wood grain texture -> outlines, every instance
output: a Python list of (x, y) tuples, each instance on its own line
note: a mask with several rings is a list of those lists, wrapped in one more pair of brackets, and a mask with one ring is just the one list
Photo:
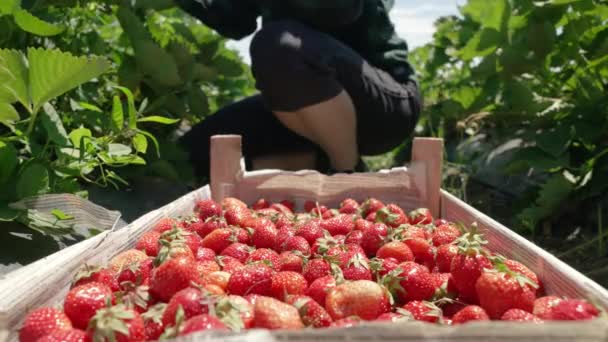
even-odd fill
[(428, 208), (434, 217), (440, 216), (440, 204), (441, 198), (440, 191), (442, 179), (443, 145), (443, 139), (435, 138), (415, 138), (413, 142), (412, 155), (412, 164), (423, 163), (426, 167), (426, 187), (423, 192), (424, 196), (421, 200), (423, 206)]
[(241, 151), (242, 138), (238, 135), (217, 135), (211, 137), (210, 150), (210, 184), (212, 192), (212, 196), (214, 200), (219, 201), (226, 196), (231, 196), (231, 192), (238, 182), (238, 176), (243, 171), (241, 167), (242, 149)]

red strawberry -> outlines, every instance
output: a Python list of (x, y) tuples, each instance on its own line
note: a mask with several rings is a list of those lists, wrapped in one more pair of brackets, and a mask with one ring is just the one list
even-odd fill
[(197, 272), (193, 272), (196, 266), (196, 262), (190, 258), (181, 257), (170, 259), (155, 269), (151, 276), (150, 283), (150, 293), (156, 298), (167, 303), (174, 294), (183, 289), (189, 287), (192, 282), (199, 283), (199, 276)]
[(404, 242), (410, 249), (413, 253), (414, 259), (417, 263), (424, 265), (430, 269), (434, 268), (434, 262), (435, 256), (433, 248), (431, 244), (427, 240), (418, 238), (414, 238), (410, 239), (406, 239)]
[(324, 237), (323, 230), (320, 226), (318, 219), (313, 219), (308, 221), (302, 225), (296, 228), (295, 236), (300, 236), (306, 239), (308, 243), (312, 246), (318, 238)]
[(341, 267), (344, 279), (349, 280), (372, 280), (372, 273), (370, 268), (369, 261), (366, 256), (362, 253), (358, 253), (351, 254), (349, 259)]
[(460, 324), (465, 323), (471, 321), (486, 321), (490, 320), (488, 315), (483, 308), (475, 305), (470, 305), (465, 307), (461, 310), (456, 313), (452, 318), (453, 324)]
[(403, 211), (397, 204), (391, 203), (382, 208), (375, 212), (377, 217), (375, 218), (377, 222), (383, 222), (389, 226), (394, 228), (398, 227), (403, 224), (406, 224), (410, 221)]
[(522, 322), (527, 321), (531, 322), (540, 323), (542, 322), (539, 318), (528, 312), (520, 309), (509, 309), (504, 313), (500, 319), (504, 321), (518, 321)]
[(458, 312), (467, 306), (468, 305), (464, 303), (457, 300), (456, 301), (452, 301), (444, 304), (442, 307), (443, 316), (446, 317), (450, 318), (452, 317)]
[(261, 296), (262, 297), (257, 298), (254, 305), (255, 319), (254, 325), (256, 328), (275, 329), (300, 329), (304, 327), (298, 311), (294, 306), (287, 304), (273, 298)]
[(256, 217), (261, 218), (265, 218), (274, 221), (279, 213), (280, 212), (273, 208), (264, 208), (266, 209), (261, 209), (255, 210)]
[(235, 207), (247, 208), (247, 205), (242, 201), (236, 198), (232, 197), (226, 197), (221, 200), (220, 205), (224, 210)]
[[(249, 238), (248, 237), (246, 231), (239, 228), (222, 228), (213, 231), (203, 239), (201, 246), (212, 249), (215, 253), (219, 254), (227, 247), (231, 244), (236, 242), (247, 243)], [(244, 237), (242, 232), (246, 235)]]
[(534, 315), (539, 317), (542, 319), (548, 319), (548, 318), (553, 307), (563, 300), (562, 298), (555, 296), (546, 296), (537, 298), (534, 302), (533, 311)]
[(227, 288), (228, 282), (231, 275), (227, 272), (221, 271), (215, 271), (208, 274), (204, 275), (202, 279), (201, 284), (206, 285), (215, 285), (221, 289), (225, 292)]
[(438, 218), (432, 223), (436, 226), (434, 227), (438, 227), (444, 224), (450, 224), (452, 223), (444, 219)]
[(126, 342), (145, 341), (146, 337), (144, 322), (142, 318), (138, 312), (129, 309), (123, 305), (118, 305), (100, 309), (91, 320), (87, 331), (92, 341), (107, 341)]
[(353, 215), (345, 214), (340, 214), (340, 215), (324, 220), (320, 222), (321, 227), (329, 232), (332, 236), (339, 235), (345, 235), (351, 232), (354, 228)]
[(278, 230), (277, 233), (274, 249), (278, 251), (281, 251), (283, 245), (286, 240), (294, 236), (295, 236), (295, 230), (291, 224), (283, 224), (280, 229), (276, 224)]
[(280, 205), (281, 204), (287, 208), (292, 212), (295, 210), (295, 203), (293, 201), (289, 200), (284, 200), (280, 201)]
[(71, 329), (65, 329), (55, 330), (37, 340), (39, 342), (88, 342), (89, 338), (86, 333), (82, 330), (70, 328)]
[(285, 251), (280, 254), (280, 263), (281, 265), (279, 271), (292, 271), (302, 273), (303, 263), (304, 265), (304, 258), (299, 255), (295, 252), (289, 251)]
[(370, 267), (372, 272), (376, 279), (380, 279), (387, 274), (392, 271), (398, 268), (399, 263), (396, 259), (392, 258), (384, 258), (384, 259), (375, 257), (370, 262)]
[(330, 290), (326, 297), (326, 302), (325, 307), (327, 311), (334, 320), (338, 320), (352, 316), (357, 316), (365, 320), (373, 320), (390, 309), (389, 299), (389, 295), (385, 288), (372, 281), (364, 280), (359, 280), (348, 282), (341, 284)]
[(219, 299), (216, 306), (216, 313), (222, 322), (235, 331), (252, 328), (254, 323), (254, 306), (242, 296), (230, 295)]
[(281, 215), (289, 217), (293, 217), (293, 212), (292, 208), (281, 203), (273, 203), (269, 209), (275, 210), (276, 211)]
[(312, 255), (317, 256), (323, 256), (327, 254), (329, 250), (335, 247), (340, 245), (339, 241), (336, 237), (332, 237), (329, 233), (326, 233), (324, 237), (318, 238), (311, 247), (311, 251)]
[(376, 254), (379, 248), (383, 245), (384, 241), (388, 234), (388, 228), (385, 224), (381, 223), (376, 223), (371, 226), (363, 231), (363, 237), (361, 242), (361, 246), (365, 251), (367, 255), (371, 257)]
[(536, 298), (536, 291), (535, 284), (531, 281), (522, 277), (516, 273), (508, 272), (486, 271), (477, 280), (475, 287), (481, 307), (485, 309), (489, 316), (494, 319), (498, 319), (508, 310), (513, 308), (520, 309), (530, 312), (533, 310), (534, 301)]
[(178, 222), (175, 219), (166, 217), (159, 220), (153, 228), (153, 231), (156, 231), (160, 233), (171, 230), (178, 226)]
[(411, 301), (404, 305), (402, 309), (408, 312), (416, 320), (420, 321), (424, 321), (434, 323), (438, 322), (442, 315), (442, 311), (434, 304), (430, 302), (422, 301)]
[(203, 247), (199, 247), (195, 256), (197, 261), (211, 260), (215, 260), (216, 254), (212, 249)]
[(246, 227), (247, 225), (245, 224), (246, 220), (250, 219), (252, 215), (250, 210), (246, 207), (234, 206), (235, 207), (230, 207), (226, 209), (224, 213), (224, 217), (229, 225)]
[(270, 220), (263, 218), (256, 220), (254, 227), (253, 226), (254, 231), (251, 237), (251, 241), (252, 245), (258, 248), (274, 248), (276, 243), (277, 235), (277, 230), (274, 224)]
[(271, 203), (266, 200), (267, 199), (261, 198), (260, 198), (252, 205), (252, 209), (256, 210), (265, 209), (270, 207)]
[(77, 273), (74, 279), (74, 283), (72, 286), (72, 288), (88, 283), (94, 282), (103, 284), (109, 287), (113, 291), (119, 291), (119, 283), (117, 279), (117, 274), (106, 268), (91, 266), (85, 264)]
[(330, 274), (331, 270), (330, 266), (328, 262), (322, 259), (313, 259), (308, 262), (304, 267), (302, 273), (306, 280), (310, 283), (319, 278)]
[(143, 252), (139, 250), (135, 249), (130, 249), (119, 254), (111, 259), (109, 263), (109, 269), (115, 274), (119, 273), (123, 269), (132, 264), (141, 262), (148, 259), (148, 256)]
[(363, 239), (363, 231), (359, 230), (354, 230), (346, 236), (345, 243), (354, 244), (356, 244), (360, 245)]
[(254, 248), (242, 243), (236, 242), (230, 245), (223, 250), (220, 255), (223, 256), (230, 256), (238, 260), (242, 263), (246, 262), (250, 255), (255, 249)]
[(168, 242), (176, 241), (185, 244), (191, 250), (193, 255), (196, 253), (202, 241), (199, 235), (181, 228), (175, 228), (175, 229), (162, 233), (160, 239), (160, 243), (164, 246), (166, 246)]
[[(369, 222), (373, 223), (377, 221), (377, 212), (371, 212), (373, 213), (369, 213), (365, 218), (365, 220), (369, 221)], [(378, 220), (379, 222), (381, 221), (379, 220)]]
[(136, 285), (148, 284), (154, 261), (153, 257), (139, 263), (135, 263), (127, 266), (126, 268), (121, 271), (117, 278), (117, 282), (121, 285), (121, 289), (124, 282), (129, 282)]
[(218, 203), (211, 199), (206, 199), (199, 201), (195, 204), (194, 211), (198, 216), (201, 221), (204, 221), (213, 216), (218, 217), (222, 215), (222, 208)]
[(536, 274), (524, 265), (514, 260), (507, 259), (503, 263), (512, 271), (518, 273), (525, 277), (529, 279), (537, 285), (539, 286), (537, 293), (541, 291), (541, 287), (542, 285), (539, 279)]
[(240, 269), (244, 267), (243, 263), (240, 262), (236, 259), (232, 257), (226, 256), (218, 256), (216, 259), (222, 270), (230, 274), (231, 274)]
[(439, 272), (450, 272), (452, 260), (458, 253), (458, 246), (451, 244), (446, 244), (438, 247), (436, 251), (435, 260), (435, 264), (438, 268)]
[(455, 225), (451, 224), (444, 224), (435, 228), (431, 236), (432, 241), (434, 246), (439, 246), (449, 244), (455, 241), (459, 237), (461, 236), (461, 232)]
[(310, 215), (311, 214), (318, 217), (318, 216), (322, 216), (323, 214), (329, 210), (328, 207), (324, 206), (325, 205), (321, 205), (319, 206), (314, 208), (310, 211)]
[(205, 220), (201, 220), (193, 224), (192, 224), (191, 228), (202, 238), (204, 238), (208, 235), (215, 230), (222, 228), (226, 228), (228, 227), (227, 223), (223, 217), (217, 217), (213, 216)]
[(182, 326), (178, 335), (179, 336), (185, 336), (196, 332), (203, 331), (212, 330), (229, 331), (225, 324), (215, 317), (207, 314), (203, 314), (191, 318), (186, 321)]
[(161, 233), (157, 231), (149, 231), (141, 236), (137, 243), (135, 248), (143, 251), (149, 256), (153, 257), (157, 256), (160, 249), (159, 238), (160, 240)]
[[(454, 280), (454, 284), (462, 298), (466, 301), (472, 303), (477, 303), (478, 301), (477, 294), (475, 288), (475, 284), (485, 268), (492, 269), (493, 265), (487, 257), (479, 251), (479, 247), (472, 241), (473, 247), (467, 247), (468, 242), (466, 240), (463, 244), (464, 251), (455, 256), (452, 261), (450, 269)], [(475, 239), (470, 233), (466, 233), (469, 237), (469, 241)]]
[(197, 283), (201, 283), (200, 282), (204, 276), (214, 272), (220, 271), (221, 269), (218, 263), (213, 260), (206, 260), (204, 261), (195, 261), (195, 267), (194, 271), (195, 271), (198, 277), (199, 281), (197, 281)]
[(312, 282), (306, 291), (306, 295), (313, 299), (323, 307), (325, 306), (325, 299), (328, 292), (333, 288), (337, 286), (335, 278), (331, 275), (329, 275), (318, 278)]
[(341, 202), (339, 212), (345, 214), (356, 214), (359, 208), (359, 206), (358, 202), (351, 198), (347, 198)]
[(296, 295), (289, 295), (286, 299), (287, 303), (294, 306), (299, 311), (300, 317), (305, 326), (317, 328), (328, 327), (333, 321), (325, 309), (314, 300), (308, 296)]
[(266, 263), (274, 270), (279, 270), (281, 265), (280, 258), (278, 254), (274, 250), (265, 248), (261, 248), (252, 252), (249, 256), (246, 262), (249, 263), (259, 262), (260, 261)]
[(309, 200), (306, 200), (304, 204), (304, 211), (308, 213), (312, 211), (312, 209), (316, 208), (317, 204), (317, 202)]
[(361, 323), (361, 319), (357, 317), (350, 317), (338, 320), (337, 320), (332, 323), (331, 323), (330, 327), (339, 327), (343, 328), (352, 327), (360, 324)]
[(280, 300), (284, 300), (287, 295), (300, 295), (305, 293), (308, 287), (308, 283), (304, 277), (299, 273), (291, 271), (284, 271), (276, 273), (272, 276), (271, 283), (271, 292), (272, 296)]
[(30, 312), (26, 317), (24, 322), (19, 332), (19, 342), (35, 342), (40, 338), (56, 330), (68, 330), (72, 328), (72, 324), (67, 316), (60, 310), (53, 308), (43, 307)]
[(107, 286), (101, 283), (91, 282), (71, 289), (64, 300), (64, 311), (71, 321), (75, 328), (86, 329), (90, 320), (95, 314), (97, 310), (105, 307), (107, 301), (112, 299), (112, 290)]
[(167, 327), (172, 326), (176, 323), (176, 315), (180, 307), (186, 320), (190, 318), (201, 314), (205, 314), (209, 312), (210, 307), (214, 305), (214, 301), (209, 293), (198, 288), (189, 287), (179, 291), (172, 297), (163, 313), (162, 318), (163, 325)]
[(394, 241), (386, 244), (381, 247), (377, 252), (376, 256), (380, 258), (394, 258), (399, 262), (410, 261), (414, 261), (414, 256), (410, 248), (405, 243), (398, 241)]
[(263, 264), (252, 264), (244, 267), (233, 272), (229, 280), (227, 289), (230, 294), (244, 296), (250, 294), (258, 294), (266, 296), (271, 295), (271, 287), (273, 271), (271, 268)]
[(337, 216), (341, 213), (338, 212), (338, 210), (333, 209), (329, 209), (322, 212), (322, 219), (324, 220), (328, 220)]
[(165, 325), (163, 324), (162, 317), (167, 306), (167, 304), (163, 303), (159, 303), (147, 309), (149, 310), (144, 313), (140, 315), (144, 321), (144, 324), (146, 336), (146, 340), (158, 340), (161, 335), (165, 329)]
[(548, 311), (543, 314), (543, 317), (539, 317), (546, 320), (557, 320), (561, 321), (572, 320), (578, 321), (579, 320), (587, 320), (595, 318), (599, 315), (599, 311), (596, 307), (584, 300), (576, 299), (563, 299), (548, 309)]
[(375, 212), (384, 207), (384, 204), (380, 201), (374, 198), (370, 198), (365, 201), (362, 204), (360, 208), (362, 217), (366, 217), (371, 213)]
[(355, 224), (354, 229), (357, 230), (363, 231), (373, 226), (373, 222), (368, 221), (362, 218), (359, 218), (355, 220)]
[(300, 236), (292, 236), (285, 241), (282, 245), (280, 251), (296, 251), (305, 256), (311, 256), (311, 249), (309, 244), (306, 239)]
[(383, 280), (383, 281), (396, 296), (399, 301), (404, 303), (413, 300), (427, 300), (431, 298), (435, 292), (435, 288), (432, 277), (429, 272), (424, 266), (409, 261), (399, 264), (398, 268), (389, 273)]
[(431, 213), (429, 209), (425, 208), (420, 208), (415, 210), (414, 210), (409, 213), (409, 217), (410, 223), (414, 225), (417, 224), (429, 224), (433, 223), (433, 218)]

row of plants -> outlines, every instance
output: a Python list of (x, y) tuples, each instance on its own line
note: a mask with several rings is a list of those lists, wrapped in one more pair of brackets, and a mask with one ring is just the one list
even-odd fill
[[(86, 198), (90, 186), (125, 188), (133, 178), (151, 175), (185, 183), (194, 181), (186, 157), (176, 144), (176, 132), (199, 122), (220, 106), (252, 91), (251, 76), (236, 52), (226, 47), (225, 40), (178, 9), (171, 0), (138, 1), (32, 0), (3, 0), (0, 4), (0, 126), (0, 221), (21, 223), (61, 239), (73, 231), (57, 229), (56, 222), (45, 220), (34, 210), (17, 210), (13, 204), (25, 198), (52, 193), (71, 193)], [(69, 219), (63, 212), (53, 211), (56, 221)]]

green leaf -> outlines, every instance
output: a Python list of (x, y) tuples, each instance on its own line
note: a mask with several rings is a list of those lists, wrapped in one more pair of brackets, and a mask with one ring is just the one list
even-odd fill
[(506, 14), (508, 14), (507, 11), (510, 11), (508, 0), (495, 0), (491, 1), (483, 0), (469, 0), (466, 5), (462, 8), (461, 12), (465, 15), (468, 16), (476, 22), (481, 23), (483, 27), (492, 28), (498, 31), (501, 31), (502, 24)]
[(0, 1), (0, 15), (5, 14), (12, 14), (14, 10), (20, 7), (20, 0), (4, 0)]
[(14, 108), (13, 106), (7, 103), (0, 103), (0, 122), (5, 122), (12, 123), (19, 120), (20, 118), (18, 113)]
[(541, 188), (535, 205), (524, 210), (519, 216), (520, 219), (532, 226), (536, 225), (541, 220), (548, 217), (551, 213), (555, 212), (563, 201), (570, 195), (574, 187), (574, 185), (570, 182), (561, 174), (556, 174), (545, 183)]
[(497, 30), (486, 28), (477, 32), (467, 43), (462, 49), (458, 50), (457, 55), (464, 60), (467, 61), (471, 60), (476, 57), (484, 57), (495, 51), (501, 41), (501, 36)]
[(179, 85), (182, 83), (177, 65), (173, 57), (154, 42), (152, 41), (139, 41), (134, 42), (135, 56), (138, 65), (144, 74), (150, 76), (154, 81), (163, 86), (171, 87)]
[(124, 116), (122, 103), (119, 96), (115, 95), (113, 98), (113, 102), (111, 120), (111, 127), (114, 132), (118, 133), (122, 131), (124, 120)]
[(7, 203), (4, 203), (0, 202), (0, 222), (4, 221), (5, 222), (12, 221), (16, 219), (19, 215), (20, 211), (10, 208)]
[(139, 129), (139, 133), (142, 134), (152, 141), (153, 145), (154, 144), (157, 157), (160, 158), (160, 147), (157, 139), (150, 133), (146, 131), (140, 130)]
[(18, 101), (27, 108), (30, 109), (30, 104), (28, 92), (28, 71), (24, 57), (20, 52), (13, 50), (0, 49), (0, 103), (11, 103)]
[(559, 156), (565, 152), (570, 144), (571, 140), (571, 128), (563, 125), (558, 126), (549, 128), (538, 134), (536, 139), (538, 147), (547, 153), (555, 157)]
[(89, 129), (81, 127), (73, 130), (69, 133), (69, 137), (73, 145), (77, 149), (81, 149), (84, 151), (88, 150), (88, 147), (91, 143), (89, 139), (86, 138), (92, 138), (92, 133)]
[(41, 120), (47, 134), (50, 140), (59, 146), (69, 146), (70, 144), (67, 133), (59, 116), (52, 105), (46, 102), (43, 106), (44, 110), (41, 114)]
[(132, 150), (130, 147), (123, 144), (113, 143), (112, 143), (108, 145), (108, 155), (113, 157), (120, 156), (125, 156), (131, 154)]
[(148, 146), (148, 144), (146, 136), (140, 133), (139, 133), (134, 136), (132, 140), (133, 146), (137, 152), (144, 153), (146, 153)]
[(52, 24), (46, 22), (34, 16), (26, 10), (22, 9), (19, 9), (13, 12), (14, 19), (18, 26), (25, 31), (31, 33), (41, 36), (53, 36), (62, 33), (65, 29), (62, 27)]
[(58, 209), (54, 209), (49, 212), (59, 220), (69, 220), (74, 219), (74, 216), (69, 215)]
[(206, 95), (199, 86), (193, 86), (189, 89), (188, 94), (190, 112), (194, 115), (199, 117), (203, 117), (209, 113), (209, 103), (208, 99)]
[(9, 180), (18, 164), (19, 164), (17, 152), (12, 144), (0, 141), (0, 184), (4, 183), (4, 182)]
[(114, 88), (116, 88), (120, 90), (127, 98), (127, 105), (128, 123), (128, 127), (135, 130), (136, 126), (137, 112), (135, 105), (133, 93), (127, 88), (119, 86), (118, 86)]
[(452, 94), (452, 98), (456, 101), (460, 103), (465, 110), (469, 108), (475, 101), (477, 97), (481, 94), (482, 90), (481, 88), (476, 88), (468, 86), (464, 86), (455, 90)]
[(510, 173), (519, 173), (526, 172), (529, 168), (533, 168), (539, 171), (546, 171), (559, 168), (565, 168), (569, 167), (569, 155), (566, 153), (556, 157), (549, 154), (537, 147), (529, 147), (517, 151), (513, 156), (510, 163), (506, 167), (505, 172)]
[(105, 58), (93, 56), (87, 57), (76, 57), (68, 53), (57, 50), (49, 50), (30, 48), (28, 49), (30, 93), (35, 112), (44, 103), (102, 74), (109, 69), (110, 65)]
[(137, 122), (151, 122), (168, 125), (174, 124), (180, 121), (179, 119), (175, 119), (159, 116), (147, 116), (149, 117), (144, 117), (137, 120)]
[(20, 199), (32, 196), (46, 193), (48, 191), (49, 183), (49, 176), (47, 168), (43, 165), (37, 162), (33, 162), (26, 165), (20, 173), (16, 183), (16, 189), (18, 198)]
[(237, 55), (231, 53), (231, 51), (227, 51), (218, 55), (213, 59), (212, 64), (219, 74), (223, 75), (225, 77), (237, 77), (242, 75), (244, 71), (243, 65), (240, 59)]

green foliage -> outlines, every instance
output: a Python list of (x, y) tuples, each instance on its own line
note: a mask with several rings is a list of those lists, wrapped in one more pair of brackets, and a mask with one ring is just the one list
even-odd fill
[(91, 186), (125, 188), (134, 178), (150, 175), (187, 183), (192, 181), (188, 161), (174, 143), (175, 130), (180, 126), (189, 126), (202, 120), (210, 113), (227, 102), (252, 92), (251, 77), (235, 52), (226, 48), (224, 40), (209, 29), (176, 8), (171, 0), (143, 1), (129, 1), (39, 0), (35, 1), (1, 0), (0, 5), (0, 139), (0, 221), (16, 220), (46, 234), (69, 238), (68, 222), (56, 211), (42, 221), (38, 212), (13, 209), (10, 205), (30, 196), (52, 193), (73, 193), (86, 197), (85, 189)]
[(520, 223), (532, 230), (542, 222), (553, 221), (599, 199), (608, 187), (606, 150), (608, 146), (608, 31), (605, 24), (608, 19), (608, 6), (605, 2), (592, 0), (551, 0), (543, 1), (509, 0), (492, 1), (470, 0), (461, 9), (461, 16), (443, 17), (436, 24), (437, 30), (432, 43), (413, 51), (412, 58), (419, 72), (427, 108), (422, 121), (422, 133), (444, 136), (450, 144), (466, 145), (481, 139), (487, 148), (470, 153), (449, 153), (451, 160), (468, 165), (479, 165), (474, 174), (484, 169), (508, 142), (516, 143), (509, 156), (507, 165), (493, 172), (504, 176), (518, 176), (529, 184), (520, 195), (531, 194), (536, 200), (524, 206), (519, 216)]

